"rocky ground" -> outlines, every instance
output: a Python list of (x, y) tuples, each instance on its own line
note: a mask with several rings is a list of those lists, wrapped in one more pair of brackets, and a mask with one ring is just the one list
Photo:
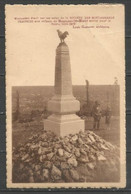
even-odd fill
[(119, 181), (119, 172), (120, 168), (119, 159), (119, 149), (115, 146), (108, 142), (104, 140), (91, 131), (81, 132), (75, 135), (70, 135), (63, 138), (57, 137), (52, 133), (41, 130), (41, 132), (37, 135), (33, 135), (24, 145), (22, 144), (13, 149), (13, 183), (20, 182), (18, 183), (27, 182), (33, 182), (68, 182), (115, 182)]

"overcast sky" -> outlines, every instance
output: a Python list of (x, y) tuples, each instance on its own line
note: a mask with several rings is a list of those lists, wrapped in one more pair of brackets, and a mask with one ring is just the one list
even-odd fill
[[(68, 7), (65, 9), (61, 6), (59, 9), (46, 6), (48, 8), (40, 7), (38, 10), (36, 6), (32, 7), (22, 7), (16, 13), (12, 7), (9, 14), (7, 14), (8, 21), (7, 32), (7, 62), (8, 72), (12, 85), (27, 85), (31, 86), (35, 85), (54, 85), (55, 57), (56, 48), (59, 43), (59, 39), (56, 30), (59, 29), (64, 32), (64, 31), (68, 31), (69, 35), (66, 40), (67, 45), (69, 46), (70, 54), (70, 58), (72, 74), (72, 81), (73, 85), (85, 85), (85, 79), (89, 80), (90, 84), (114, 84), (114, 77), (117, 77), (119, 83), (119, 79), (122, 72), (121, 68), (124, 62), (123, 51), (124, 45), (123, 32), (122, 28), (123, 22), (120, 17), (120, 12), (119, 14), (115, 8), (113, 12), (110, 8), (105, 12), (98, 8), (97, 12), (94, 6), (85, 8), (80, 12), (79, 8), (73, 10)], [(53, 26), (49, 24), (41, 23), (17, 23), (14, 17), (27, 17), (32, 16), (36, 17), (45, 16), (73, 16), (81, 15), (86, 16), (92, 15), (97, 16), (110, 16), (117, 13), (119, 15), (114, 17), (116, 18), (111, 22), (109, 29), (73, 29), (72, 26)]]

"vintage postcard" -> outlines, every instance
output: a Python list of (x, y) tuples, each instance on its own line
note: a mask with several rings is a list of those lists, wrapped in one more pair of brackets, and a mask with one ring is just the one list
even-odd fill
[(10, 188), (122, 188), (126, 187), (125, 126), (125, 75), (124, 6), (120, 4), (100, 4), (96, 5), (6, 5), (5, 9), (6, 21), (5, 19), (6, 29), (6, 114), (7, 118), (6, 122), (7, 132), (7, 187)]

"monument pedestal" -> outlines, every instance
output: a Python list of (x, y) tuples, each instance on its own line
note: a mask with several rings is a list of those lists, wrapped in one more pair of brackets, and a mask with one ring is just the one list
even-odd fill
[(70, 120), (69, 118), (66, 120), (62, 121), (61, 119), (61, 121), (55, 120), (57, 121), (53, 120), (52, 121), (49, 117), (46, 121), (45, 119), (45, 125), (44, 125), (46, 130), (48, 131), (48, 130), (53, 132), (54, 133), (58, 136), (63, 136), (61, 137), (71, 134), (75, 134), (81, 132), (79, 131), (84, 131), (84, 121), (79, 118), (75, 119), (74, 118), (72, 119), (71, 120), (72, 116), (71, 114), (70, 116)]
[(55, 77), (55, 94), (53, 98), (48, 102), (48, 111), (52, 113), (52, 115), (47, 118), (44, 122), (44, 126), (45, 130), (49, 130), (53, 132), (58, 136), (65, 136), (69, 134), (75, 134), (79, 132), (80, 131), (84, 131), (84, 120), (80, 119), (75, 113), (79, 111), (80, 109), (80, 102), (74, 98), (72, 91), (71, 72), (70, 62), (69, 51), (68, 46), (63, 42), (58, 45), (58, 46), (56, 50), (56, 56)]

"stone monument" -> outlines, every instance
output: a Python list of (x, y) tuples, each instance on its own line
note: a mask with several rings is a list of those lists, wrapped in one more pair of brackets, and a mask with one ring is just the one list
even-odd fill
[(55, 69), (55, 93), (53, 97), (48, 103), (48, 111), (52, 113), (44, 122), (44, 128), (47, 132), (49, 130), (53, 132), (58, 136), (66, 136), (66, 135), (78, 133), (80, 131), (84, 131), (85, 127), (84, 124), (84, 120), (83, 120), (75, 114), (76, 112), (80, 110), (80, 102), (73, 97), (72, 88), (71, 71), (70, 60), (69, 49), (67, 45), (64, 41), (64, 40), (68, 34), (68, 32), (61, 33), (58, 29), (58, 34), (60, 38), (61, 42), (58, 46), (56, 50)]

